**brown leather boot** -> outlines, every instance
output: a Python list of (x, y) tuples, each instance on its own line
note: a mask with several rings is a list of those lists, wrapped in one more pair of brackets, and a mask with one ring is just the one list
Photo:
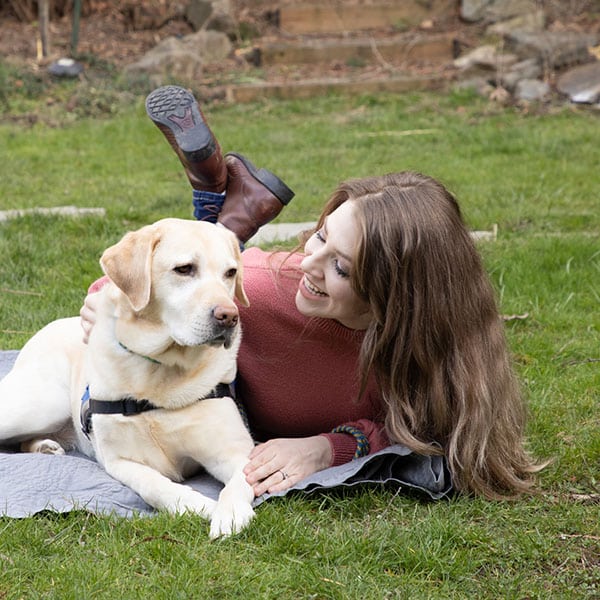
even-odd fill
[(146, 111), (149, 117), (161, 131), (178, 156), (194, 189), (220, 193), (225, 190), (227, 179), (227, 169), (218, 143), (211, 131), (193, 95), (183, 88), (176, 86), (163, 86), (151, 92), (146, 99)]
[(294, 196), (294, 192), (280, 179), (271, 172), (265, 169), (258, 169), (245, 157), (236, 153), (228, 153), (225, 157), (228, 174), (228, 179), (225, 200), (217, 221), (235, 233), (240, 241), (245, 243), (257, 232), (260, 227), (274, 219)]

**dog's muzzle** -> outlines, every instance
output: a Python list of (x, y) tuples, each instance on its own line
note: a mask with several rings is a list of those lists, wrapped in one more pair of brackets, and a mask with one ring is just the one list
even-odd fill
[(238, 330), (237, 327), (231, 328), (219, 328), (215, 327), (214, 337), (210, 338), (206, 343), (211, 346), (224, 346), (225, 349), (228, 349), (231, 345), (234, 338)]
[(237, 331), (237, 326), (239, 322), (239, 312), (235, 306), (225, 306), (219, 305), (213, 307), (211, 316), (212, 326), (214, 332), (214, 336), (208, 343), (211, 345), (223, 345), (226, 349), (230, 347), (234, 335)]

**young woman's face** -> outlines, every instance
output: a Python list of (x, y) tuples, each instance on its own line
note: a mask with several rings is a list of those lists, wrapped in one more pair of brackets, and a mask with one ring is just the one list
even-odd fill
[(349, 275), (354, 261), (359, 240), (359, 231), (354, 215), (355, 208), (352, 201), (346, 201), (327, 217), (322, 228), (310, 237), (305, 246), (306, 255), (301, 264), (301, 268), (304, 273), (296, 295), (296, 306), (302, 314), (311, 317), (331, 318), (352, 329), (367, 329), (372, 317), (369, 304), (360, 298), (352, 289)]

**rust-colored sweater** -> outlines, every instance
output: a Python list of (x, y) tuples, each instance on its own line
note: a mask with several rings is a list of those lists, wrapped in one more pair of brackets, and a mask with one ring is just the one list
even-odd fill
[(350, 425), (359, 429), (368, 437), (371, 454), (391, 444), (383, 430), (382, 403), (373, 380), (362, 399), (358, 400), (358, 354), (365, 332), (348, 329), (332, 319), (308, 318), (299, 313), (295, 305), (295, 296), (300, 278), (298, 266), (302, 256), (294, 255), (281, 266), (281, 261), (287, 254), (270, 254), (254, 247), (243, 251), (244, 284), (250, 303), (249, 308), (241, 308), (242, 342), (238, 359), (237, 391), (246, 408), (251, 428), (257, 440), (262, 441), (277, 437), (298, 437), (325, 434), (332, 445), (334, 466), (352, 460), (356, 447), (356, 439), (348, 433), (328, 433), (338, 425)]

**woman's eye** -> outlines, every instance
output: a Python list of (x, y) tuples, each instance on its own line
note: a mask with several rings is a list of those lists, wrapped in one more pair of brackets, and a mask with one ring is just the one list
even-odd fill
[(175, 267), (173, 270), (176, 273), (180, 275), (187, 276), (193, 275), (195, 271), (195, 269), (194, 265), (190, 264), (183, 264), (185, 265), (180, 265)]
[(334, 260), (334, 268), (337, 274), (342, 277), (344, 278), (348, 278), (350, 276), (348, 272), (341, 268), (338, 259)]
[(320, 230), (316, 230), (314, 234), (317, 239), (322, 242), (325, 242), (325, 240)]
[(237, 272), (237, 270), (236, 268), (232, 268), (227, 271), (226, 270), (225, 277), (226, 279), (230, 279), (236, 276)]

